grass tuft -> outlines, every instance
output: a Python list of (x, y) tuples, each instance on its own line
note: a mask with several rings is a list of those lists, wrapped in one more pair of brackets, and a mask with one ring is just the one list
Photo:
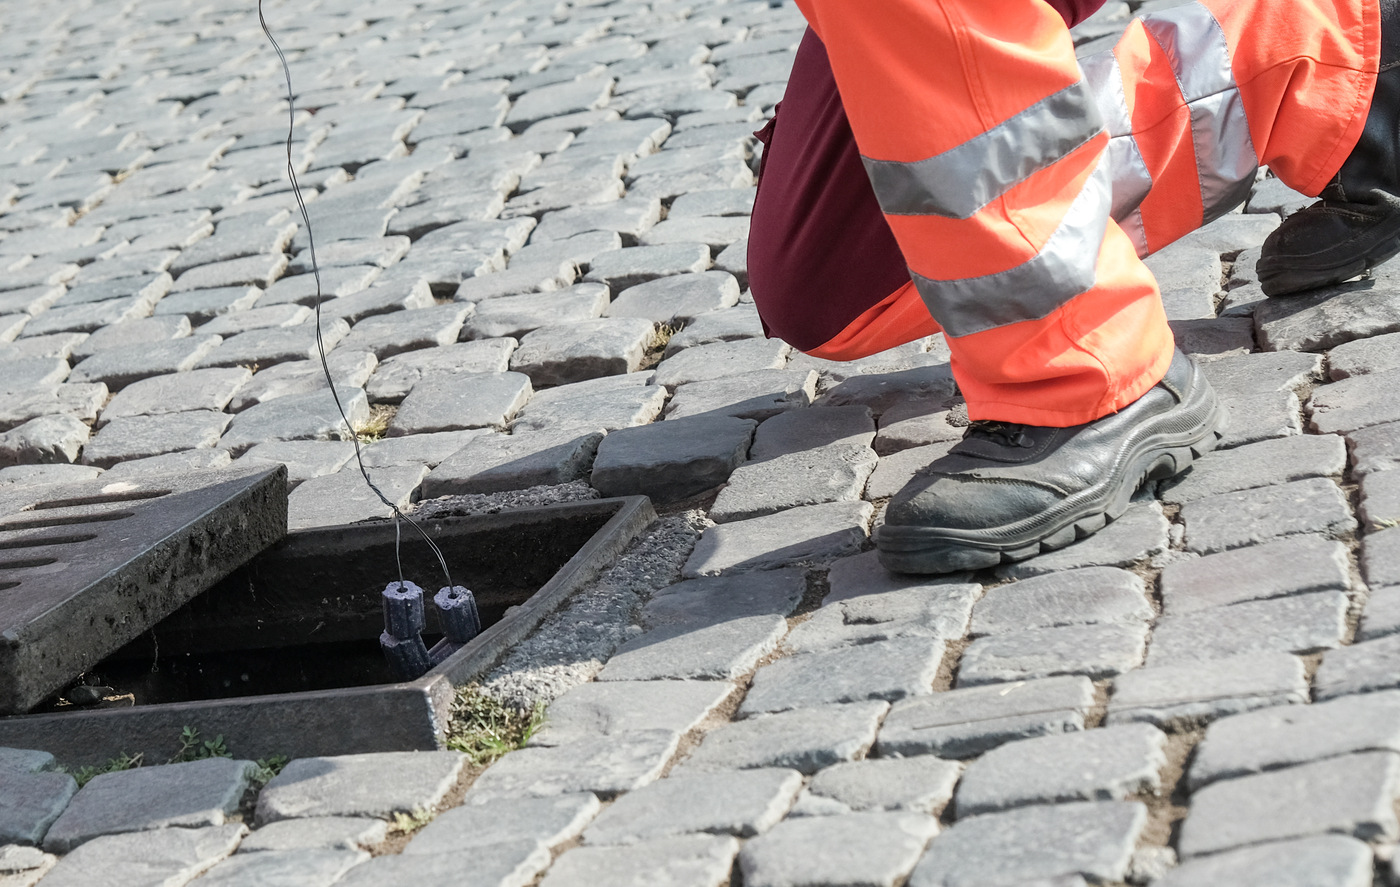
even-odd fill
[(506, 704), (484, 692), (478, 684), (471, 684), (458, 690), (451, 708), (451, 715), (446, 742), (447, 747), (464, 753), (473, 764), (486, 766), (513, 750), (523, 747), (543, 723), (544, 705), (539, 705), (529, 711), (523, 711)]

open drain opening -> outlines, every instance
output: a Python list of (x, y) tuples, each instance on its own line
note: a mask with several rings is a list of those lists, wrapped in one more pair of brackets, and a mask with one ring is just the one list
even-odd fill
[[(294, 533), (87, 671), (84, 682), (113, 688), (120, 705), (146, 705), (337, 689), (396, 682), (379, 644), (384, 625), (381, 597), (386, 581), (385, 565), (394, 565), (393, 529), (386, 523)], [(530, 521), (501, 515), (432, 520), (423, 524), (451, 561), (455, 580), (473, 590), (484, 630), (500, 622), (512, 608), (525, 604), (607, 523), (613, 512), (595, 508), (533, 512)], [(406, 578), (431, 584), (439, 575), (437, 563), (426, 547), (405, 544), (401, 551)], [(430, 648), (444, 636), (437, 607), (428, 606), (423, 640)], [(60, 694), (38, 711), (72, 710)]]

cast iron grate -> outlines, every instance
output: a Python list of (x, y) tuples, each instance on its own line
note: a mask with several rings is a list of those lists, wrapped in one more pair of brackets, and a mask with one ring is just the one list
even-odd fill
[(126, 482), (94, 482), (0, 493), (0, 715), (26, 712), (71, 683), (94, 664), (144, 632), (286, 534), (288, 508), (284, 467), (269, 469), (234, 469)]

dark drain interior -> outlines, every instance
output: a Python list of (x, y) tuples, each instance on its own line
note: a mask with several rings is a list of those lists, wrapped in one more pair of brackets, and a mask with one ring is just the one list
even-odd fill
[[(393, 524), (384, 523), (299, 532), (291, 535), (90, 669), (83, 682), (114, 688), (115, 705), (143, 705), (334, 689), (394, 682), (377, 640), (383, 627), (380, 593), (387, 582), (397, 579)], [(611, 517), (611, 511), (564, 509), (505, 515), (439, 518), (422, 524), (447, 556), (454, 583), (467, 586), (476, 594), (484, 629), (498, 623), (510, 608), (523, 604), (596, 534)], [(405, 578), (433, 591), (444, 584), (441, 571), (426, 545), (404, 526), (400, 555)], [(436, 609), (430, 606), (424, 639), (430, 647), (441, 635)], [(72, 711), (72, 707), (56, 696), (36, 711)]]

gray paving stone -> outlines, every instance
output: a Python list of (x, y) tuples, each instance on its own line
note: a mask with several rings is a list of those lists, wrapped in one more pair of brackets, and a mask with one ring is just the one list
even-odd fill
[(357, 817), (314, 817), (310, 818), (283, 820), (269, 824), (249, 834), (238, 847), (237, 853), (317, 849), (359, 850), (381, 843), (387, 835), (387, 822), (378, 819)]
[(827, 705), (752, 718), (722, 726), (706, 733), (700, 744), (672, 776), (703, 770), (751, 769), (769, 767), (791, 768), (808, 775), (831, 765), (861, 758), (874, 742), (878, 724), (890, 706), (881, 700), (841, 705)]
[(720, 217), (675, 217), (668, 215), (667, 220), (661, 222), (641, 236), (641, 242), (650, 245), (673, 243), (701, 243), (719, 253), (731, 244), (747, 238), (749, 231), (749, 220), (747, 216)]
[(1372, 587), (1382, 587), (1400, 584), (1400, 552), (1400, 532), (1395, 527), (1368, 534), (1363, 540), (1360, 559), (1363, 576)]
[(947, 758), (961, 759), (974, 757), (1005, 742), (1084, 729), (1086, 715), (1095, 704), (1093, 683), (1084, 676), (1063, 676), (1012, 684), (958, 689), (902, 701), (893, 708), (883, 724), (875, 751), (882, 757), (900, 757), (933, 754)]
[(876, 463), (875, 453), (864, 445), (832, 445), (823, 448), (779, 456), (760, 462), (750, 462), (736, 467), (711, 509), (710, 518), (720, 523), (757, 517), (797, 507), (833, 502), (857, 502)]
[[(387, 518), (392, 514), (375, 492), (366, 485), (357, 465), (333, 474), (312, 478), (299, 485), (288, 497), (288, 526), (290, 530), (350, 524), (373, 518)], [(407, 509), (429, 469), (425, 465), (411, 465), (377, 468), (371, 474), (371, 479), (389, 501), (401, 509)]]
[[(0, 470), (0, 485), (25, 486), (52, 483), (74, 483), (92, 480), (103, 474), (103, 470), (95, 467), (60, 463), (51, 465), (15, 465)], [(4, 752), (0, 749), (0, 769), (4, 769)]]
[[(199, 363), (201, 367), (254, 366), (261, 368), (284, 362), (319, 358), (314, 324), (304, 324), (298, 327), (255, 330), (227, 338)], [(325, 349), (329, 352), (348, 335), (349, 326), (343, 319), (322, 319), (321, 336)]]
[(1400, 423), (1388, 423), (1360, 429), (1347, 433), (1346, 438), (1351, 449), (1352, 472), (1354, 476), (1361, 477), (1371, 472), (1389, 470), (1400, 464)]
[(1400, 757), (1390, 752), (1367, 752), (1303, 764), (1283, 770), (1213, 783), (1193, 793), (1190, 812), (1180, 832), (1179, 851), (1184, 859), (1248, 845), (1332, 833), (1348, 835), (1364, 840), (1393, 840), (1400, 828), (1393, 808)]
[(1144, 721), (1172, 730), (1184, 724), (1200, 724), (1223, 716), (1270, 706), (1306, 702), (1308, 695), (1302, 661), (1293, 656), (1276, 652), (1261, 652), (1201, 662), (1191, 662), (1134, 670), (1115, 679), (1106, 719), (1111, 724)]
[[(638, 196), (630, 195), (622, 200), (598, 206), (576, 207), (545, 213), (531, 237), (532, 244), (569, 239), (580, 234), (592, 232), (617, 232), (626, 240), (634, 240), (658, 221), (662, 211), (660, 198), (653, 196)], [(591, 265), (598, 263), (596, 255)]]
[(731, 342), (720, 342), (692, 347), (664, 360), (656, 367), (657, 383), (672, 388), (689, 383), (710, 381), (761, 370), (783, 369), (791, 346), (777, 339), (745, 339)]
[(1334, 435), (1298, 435), (1211, 453), (1195, 463), (1189, 471), (1165, 485), (1160, 495), (1164, 503), (1179, 504), (1208, 496), (1316, 477), (1340, 477), (1346, 465), (1346, 446), (1342, 438)]
[(512, 261), (529, 263), (566, 262), (578, 268), (587, 268), (597, 254), (622, 249), (622, 237), (617, 231), (590, 231), (560, 240), (538, 240), (532, 237), (532, 242), (512, 255)]
[(508, 799), (486, 804), (460, 806), (442, 813), (415, 835), (404, 849), (404, 855), (432, 855), (502, 844), (533, 840), (542, 848), (552, 850), (576, 838), (601, 810), (599, 800), (589, 792), (542, 798)]
[(66, 853), (93, 839), (106, 835), (171, 828), (195, 828), (224, 825), (228, 816), (236, 811), (253, 773), (253, 762), (214, 758), (193, 762), (140, 768), (98, 775), (85, 785), (49, 829), (43, 843), (49, 852)]
[(866, 497), (871, 500), (886, 499), (893, 496), (911, 480), (917, 472), (947, 454), (956, 441), (946, 441), (941, 443), (904, 450), (881, 457), (867, 484)]
[(110, 482), (131, 480), (165, 474), (185, 474), (227, 467), (233, 462), (227, 451), (218, 449), (202, 449), (176, 452), (122, 462), (106, 470), (102, 475), (105, 479), (110, 476)]
[[(726, 189), (691, 193), (677, 198), (668, 210), (668, 219), (676, 219), (694, 217), (703, 217), (750, 216), (755, 198), (755, 192), (736, 189)], [(742, 122), (737, 125), (741, 131), (750, 127), (750, 123)]]
[(227, 414), (204, 410), (173, 413), (156, 416), (137, 416), (117, 418), (107, 423), (84, 445), (82, 459), (85, 464), (106, 468), (120, 462), (190, 449), (209, 448), (219, 444), (230, 419)]
[(393, 356), (380, 363), (366, 386), (367, 395), (376, 403), (398, 403), (422, 378), (472, 373), (498, 373), (506, 371), (517, 343), (508, 337), (453, 344), (437, 348), (427, 348)]
[(1147, 661), (1151, 666), (1187, 663), (1228, 657), (1236, 654), (1273, 651), (1307, 654), (1340, 646), (1347, 632), (1348, 597), (1340, 591), (1321, 591), (1268, 600), (1242, 602), (1228, 607), (1213, 608), (1185, 614), (1163, 616), (1157, 623)]
[(1396, 485), (1400, 475), (1389, 472), (1378, 472), (1366, 475), (1361, 479), (1360, 492), (1361, 496), (1358, 511), (1364, 527), (1369, 530), (1383, 529), (1396, 525), (1396, 518), (1400, 516), (1400, 486)]
[(515, 130), (520, 130), (532, 123), (542, 119), (600, 107), (606, 104), (614, 83), (611, 78), (597, 77), (545, 86), (525, 93), (515, 103), (506, 117), (505, 124)]
[(606, 495), (648, 495), (661, 502), (683, 499), (724, 482), (744, 460), (756, 425), (752, 420), (723, 417), (694, 417), (615, 431), (607, 436), (599, 446), (591, 477), (591, 484)]
[(1108, 624), (1076, 625), (1027, 630), (975, 639), (963, 652), (957, 678), (957, 687), (968, 687), (997, 682), (1014, 681), (1068, 674), (1084, 674), (1096, 679), (1111, 677), (1142, 664), (1148, 628), (1145, 624)]
[(38, 463), (64, 463), (76, 461), (81, 448), (87, 446), (89, 439), (89, 428), (72, 415), (41, 416), (0, 434), (0, 465), (7, 466)]
[(550, 704), (544, 725), (531, 737), (528, 744), (534, 746), (558, 746), (588, 738), (640, 730), (662, 729), (684, 734), (695, 728), (733, 693), (734, 685), (713, 681), (600, 681), (581, 684), (567, 691)]
[(529, 377), (518, 373), (478, 374), (427, 379), (419, 381), (404, 399), (388, 428), (388, 434), (395, 437), (416, 434), (477, 428), (491, 428), (504, 429), (511, 419), (528, 400), (533, 391)]
[(987, 753), (967, 767), (957, 791), (956, 804), (958, 818), (1036, 804), (1051, 804), (1069, 801), (1124, 800), (1139, 793), (1156, 792), (1161, 787), (1161, 770), (1166, 764), (1166, 735), (1146, 723), (1120, 726), (1046, 736), (1003, 745)]
[(264, 292), (260, 287), (234, 286), (200, 290), (168, 295), (155, 305), (153, 312), (154, 316), (175, 315), (186, 315), (194, 325), (218, 316), (247, 309), (257, 302)]
[(1260, 543), (1274, 538), (1309, 533), (1339, 533), (1355, 529), (1356, 522), (1341, 491), (1332, 480), (1316, 478), (1248, 491), (1216, 495), (1188, 502), (1182, 507), (1181, 516), (1186, 528), (1185, 544), (1188, 550), (1204, 554)]
[(1286, 186), (1277, 178), (1271, 176), (1256, 182), (1246, 205), (1246, 212), (1270, 212), (1285, 217), (1311, 204), (1315, 199), (1302, 194)]
[(63, 332), (92, 332), (106, 326), (140, 319), (149, 316), (158, 300), (154, 297), (136, 296), (68, 307), (53, 308), (30, 320), (21, 331), (21, 339)]
[(1142, 580), (1136, 575), (1123, 570), (1105, 567), (1091, 567), (1048, 574), (992, 589), (974, 607), (971, 628), (973, 634), (998, 634), (1066, 625), (1101, 623), (1137, 623), (1146, 621), (1154, 615)]
[(107, 400), (109, 391), (103, 383), (74, 383), (57, 385), (50, 389), (24, 390), (0, 393), (0, 427), (10, 429), (34, 419), (59, 415), (71, 416), (87, 423), (96, 418), (99, 409)]
[(452, 751), (431, 752), (396, 752), (293, 759), (260, 793), (256, 808), (256, 821), (260, 826), (283, 819), (332, 816), (362, 816), (388, 819), (395, 812), (411, 813), (419, 809), (432, 809), (445, 798), (456, 782), (465, 764), (465, 755)]
[(905, 812), (867, 812), (824, 817), (810, 817), (787, 820), (767, 834), (747, 842), (738, 859), (745, 885), (756, 887), (792, 887), (796, 885), (821, 885), (862, 884), (890, 887), (901, 882), (915, 864), (931, 837), (939, 832), (936, 818)]
[(1357, 642), (1375, 639), (1400, 632), (1400, 590), (1393, 588), (1374, 589), (1366, 602), (1364, 611), (1355, 638)]
[[(318, 263), (323, 267), (366, 264), (386, 268), (403, 258), (408, 252), (411, 242), (407, 236), (396, 235), (377, 238), (354, 240), (344, 240), (323, 244), (317, 252)], [(301, 250), (289, 264), (288, 273), (294, 275), (311, 273), (313, 269), (309, 250)]]
[(1400, 420), (1400, 410), (1390, 404), (1393, 387), (1400, 379), (1400, 371), (1394, 370), (1354, 377), (1316, 388), (1308, 402), (1310, 414), (1309, 428), (1320, 433), (1347, 433), (1366, 427)]
[(271, 887), (328, 887), (337, 881), (352, 868), (368, 860), (371, 856), (362, 850), (345, 849), (306, 848), (297, 850), (275, 851), (236, 855), (217, 864), (199, 879), (202, 883), (218, 887), (222, 885), (240, 885), (254, 883)]
[(45, 887), (84, 887), (97, 883), (119, 887), (156, 887), (160, 885), (188, 883), (232, 853), (247, 830), (241, 823), (205, 828), (165, 828), (131, 834), (116, 834), (97, 838), (84, 844), (65, 856), (44, 878)]
[(640, 368), (644, 356), (655, 340), (654, 323), (637, 318), (610, 318), (550, 325), (540, 328), (524, 336), (511, 359), (511, 369), (527, 374), (538, 385), (564, 384), (604, 376), (635, 372)]
[(739, 841), (729, 836), (687, 835), (656, 839), (629, 846), (576, 848), (562, 855), (541, 882), (541, 887), (588, 887), (602, 883), (625, 887), (721, 887), (728, 882), (734, 859), (739, 851)]
[(950, 799), (962, 768), (956, 763), (925, 755), (912, 758), (883, 758), (839, 763), (823, 769), (813, 777), (792, 815), (830, 815), (840, 813), (876, 811), (901, 811), (940, 815)]
[(68, 360), (76, 347), (88, 338), (89, 333), (58, 333), (21, 340), (0, 345), (0, 359), (11, 360), (42, 358), (56, 358)]
[(726, 415), (762, 421), (779, 413), (803, 408), (811, 404), (816, 395), (818, 374), (811, 370), (778, 370), (771, 369), (748, 372), (713, 380), (678, 385), (667, 411), (668, 419), (705, 415)]
[(370, 468), (380, 468), (422, 465), (432, 469), (452, 455), (477, 436), (492, 433), (483, 429), (417, 434), (405, 437), (385, 438), (363, 445), (361, 454), (366, 466)]
[(288, 395), (250, 407), (234, 416), (219, 445), (239, 455), (256, 444), (274, 441), (346, 439), (347, 435), (362, 428), (369, 418), (369, 406), (362, 389), (338, 389), (337, 394), (351, 425), (348, 432), (335, 402), (326, 391), (315, 391), (303, 394)]
[(76, 782), (66, 773), (38, 770), (30, 772), (17, 768), (7, 771), (2, 771), (5, 785), (0, 800), (0, 845), (15, 843), (40, 845), (52, 825), (60, 816), (78, 790)]
[(1400, 340), (1400, 333), (1392, 333), (1353, 341), (1334, 347), (1328, 354), (1328, 374), (1331, 382), (1357, 376), (1400, 369), (1400, 361), (1395, 358), (1394, 351)]
[(866, 540), (873, 507), (867, 502), (837, 502), (795, 508), (776, 514), (709, 527), (703, 534), (682, 571), (686, 577), (765, 570), (797, 563), (823, 562), (858, 553)]
[(490, 299), (477, 304), (475, 311), (466, 321), (462, 334), (464, 338), (477, 339), (504, 336), (521, 337), (535, 330), (552, 324), (587, 321), (600, 317), (608, 305), (609, 291), (605, 284), (581, 283), (564, 290), (513, 295)]
[(456, 342), (466, 317), (475, 309), (471, 304), (450, 304), (407, 311), (400, 311), (366, 318), (358, 322), (350, 332), (336, 347), (352, 351), (370, 351), (382, 360), (404, 352), (449, 345)]
[(1400, 687), (1400, 681), (1397, 677), (1397, 664), (1400, 660), (1400, 636), (1390, 635), (1330, 651), (1326, 654), (1314, 680), (1314, 697), (1320, 701), (1354, 693), (1363, 693)]
[(37, 848), (15, 844), (0, 845), (0, 877), (3, 877), (6, 887), (33, 887), (58, 861), (53, 855), (44, 853)]
[(1283, 300), (1267, 300), (1255, 309), (1256, 330), (1261, 346), (1270, 351), (1290, 350), (1320, 352), (1352, 340), (1400, 330), (1400, 304), (1393, 280), (1376, 279), (1341, 285)]
[(900, 588), (886, 589), (873, 585), (860, 589), (871, 593), (838, 598), (839, 574), (845, 564), (867, 560), (877, 569), (881, 570), (872, 553), (836, 561), (829, 576), (832, 588), (825, 605), (793, 630), (784, 644), (792, 652), (814, 652), (902, 638), (960, 639), (966, 631), (970, 612), (980, 590), (977, 585), (925, 582), (918, 577), (896, 577), (907, 581)]
[(832, 703), (856, 702), (873, 699), (891, 701), (930, 693), (943, 658), (945, 646), (942, 640), (926, 638), (902, 638), (788, 657), (759, 669), (739, 711), (740, 716), (786, 711)]
[[(265, 329), (297, 326), (313, 318), (313, 311), (305, 306), (292, 303), (271, 305), (219, 316), (200, 326), (200, 333), (207, 334), (229, 336), (257, 329)], [(152, 318), (148, 320), (160, 320), (163, 318)]]
[(792, 769), (751, 769), (745, 770), (680, 774), (655, 782), (622, 796), (596, 819), (584, 834), (584, 843), (592, 845), (627, 844), (690, 833), (708, 833), (746, 838), (766, 832), (780, 821), (792, 805), (803, 785), (802, 775)]
[(1004, 565), (996, 569), (999, 577), (1021, 579), (1080, 567), (1101, 566), (1126, 567), (1165, 550), (1168, 545), (1168, 523), (1157, 501), (1147, 501), (1130, 507), (1123, 515), (1093, 535), (1059, 550), (1038, 555), (1025, 561)]
[(730, 680), (751, 671), (759, 659), (773, 651), (786, 631), (786, 617), (795, 611), (807, 589), (803, 571), (791, 569), (771, 572), (762, 577), (742, 576), (715, 577), (681, 582), (658, 591), (642, 610), (642, 621), (648, 630), (621, 646), (597, 677), (601, 681), (631, 681), (688, 678)]
[(1230, 418), (1217, 448), (1223, 449), (1302, 433), (1302, 425), (1299, 417), (1301, 406), (1297, 395), (1291, 392), (1280, 391), (1238, 396), (1226, 391), (1220, 398)]
[(183, 272), (170, 288), (173, 293), (243, 285), (256, 285), (265, 288), (282, 276), (288, 265), (287, 256), (280, 254), (253, 256), (206, 264)]
[(55, 769), (56, 761), (52, 754), (43, 750), (0, 747), (0, 772), (13, 773), (32, 773), (51, 770)]
[(1350, 587), (1349, 566), (1346, 548), (1341, 543), (1310, 535), (1301, 535), (1263, 544), (1170, 563), (1164, 568), (1159, 581), (1163, 611), (1169, 616), (1195, 612), (1247, 601), (1279, 598), (1309, 592), (1333, 590), (1346, 592)]
[[(882, 456), (913, 448), (938, 443), (960, 440), (966, 429), (965, 411), (960, 412), (949, 408), (947, 403), (929, 399), (917, 399), (889, 407), (881, 417), (875, 448)], [(950, 424), (958, 420), (962, 425)]]
[(546, 797), (590, 791), (606, 799), (638, 789), (658, 779), (666, 765), (675, 754), (680, 735), (666, 730), (645, 730), (588, 739), (558, 747), (534, 747), (517, 750), (500, 759), (479, 776), (465, 797), (464, 804), (477, 805), (525, 797)]
[(319, 359), (289, 361), (261, 369), (234, 393), (228, 404), (229, 412), (240, 412), (252, 406), (284, 396), (326, 391), (326, 371), (328, 367), (337, 391), (363, 388), (378, 364), (377, 358), (369, 352), (355, 351), (335, 351), (328, 354), (325, 366)]
[[(433, 298), (431, 288), (424, 279), (411, 283), (377, 286), (365, 280), (365, 286), (341, 286), (345, 293), (334, 298), (325, 299), (321, 306), (322, 318), (339, 318), (353, 324), (365, 318), (405, 310), (417, 310), (434, 306), (436, 302)], [(271, 302), (283, 295), (278, 291), (278, 285), (274, 285), (264, 297), (264, 302)], [(303, 304), (306, 300), (298, 298), (289, 298), (289, 302)], [(285, 283), (298, 279), (291, 278), (278, 283)], [(314, 305), (314, 290), (310, 304)], [(283, 289), (290, 291), (290, 286)]]
[(909, 887), (950, 887), (966, 884), (1057, 882), (1053, 880), (1079, 875), (1095, 883), (1122, 881), (1127, 873), (1135, 847), (1147, 823), (1147, 809), (1138, 802), (1098, 801), (1032, 807), (964, 819), (933, 840), (909, 879)]
[[(352, 869), (337, 883), (337, 887), (414, 887), (418, 885), (440, 883), (468, 883), (485, 887), (526, 887), (536, 882), (539, 876), (551, 863), (551, 853), (533, 840), (522, 840), (446, 853), (385, 855), (375, 858)], [(470, 872), (470, 881), (463, 880), (466, 872)]]
[(1274, 887), (1369, 887), (1373, 882), (1373, 861), (1371, 848), (1359, 841), (1338, 835), (1321, 835), (1284, 842), (1263, 844), (1191, 860), (1168, 872), (1154, 883), (1160, 887), (1207, 887), (1211, 885), (1232, 884), (1248, 887), (1267, 885)]
[(581, 431), (601, 430), (612, 431), (648, 424), (659, 415), (666, 401), (667, 389), (650, 384), (651, 373), (642, 372), (589, 380), (537, 391), (512, 424), (513, 431), (545, 431), (567, 429)]
[(152, 377), (135, 382), (122, 389), (103, 409), (101, 415), (104, 420), (127, 416), (151, 415), (190, 410), (204, 410), (219, 411), (226, 407), (236, 391), (253, 376), (246, 368), (235, 368), (198, 370)]
[(1178, 346), (1184, 353), (1194, 356), (1198, 362), (1205, 362), (1230, 356), (1240, 356), (1250, 353), (1254, 347), (1253, 324), (1250, 318), (1229, 316), (1216, 317), (1208, 316), (1199, 318), (1176, 320), (1169, 322)]
[(182, 315), (164, 315), (157, 317), (149, 317), (111, 325), (97, 330), (75, 345), (69, 353), (76, 362), (106, 349), (161, 342), (188, 336), (191, 330), (190, 320)]
[(942, 404), (958, 393), (949, 368), (945, 362), (932, 365), (854, 376), (845, 379), (825, 392), (818, 405), (825, 406), (847, 406), (855, 404), (867, 406), (877, 417), (894, 405), (918, 398), (929, 398)]
[(104, 382), (111, 390), (117, 390), (142, 379), (165, 374), (185, 372), (199, 366), (209, 355), (217, 350), (222, 340), (217, 336), (195, 335), (163, 342), (117, 347), (101, 351), (77, 364), (69, 378), (74, 382)]
[(761, 322), (752, 303), (742, 302), (734, 307), (698, 316), (668, 340), (665, 355), (669, 357), (687, 348), (705, 344), (761, 337), (763, 333)]
[[(680, 274), (664, 277), (621, 289), (604, 313), (610, 317), (639, 317), (663, 324), (683, 325), (702, 315), (722, 310), (737, 305), (740, 293), (739, 285), (732, 275), (721, 271), (704, 271), (696, 274)], [(610, 281), (615, 287), (618, 281)]]
[(0, 372), (6, 380), (5, 385), (10, 390), (30, 390), (55, 385), (64, 381), (69, 375), (68, 363), (64, 359), (54, 358), (29, 358), (16, 360), (0, 360)]
[(282, 464), (287, 467), (289, 486), (295, 486), (311, 478), (336, 473), (354, 457), (354, 444), (349, 441), (320, 441), (301, 440), (297, 441), (280, 441), (258, 444), (246, 451), (238, 461), (242, 464), (261, 463), (269, 465)]
[(424, 498), (473, 493), (485, 493), (524, 489), (535, 486), (569, 483), (587, 477), (603, 435), (601, 431), (584, 432), (567, 430), (558, 432), (530, 431), (510, 435), (492, 434), (473, 438), (460, 450), (441, 462), (423, 482), (422, 493)]
[(1400, 693), (1390, 691), (1345, 697), (1312, 705), (1283, 706), (1229, 717), (1212, 724), (1192, 760), (1188, 779), (1193, 790), (1214, 782), (1365, 751), (1400, 751)]
[(817, 410), (797, 410), (778, 414), (763, 421), (756, 432), (750, 454), (754, 460), (767, 459), (831, 445), (846, 444), (869, 447), (875, 437), (875, 425), (867, 407), (857, 405)]

